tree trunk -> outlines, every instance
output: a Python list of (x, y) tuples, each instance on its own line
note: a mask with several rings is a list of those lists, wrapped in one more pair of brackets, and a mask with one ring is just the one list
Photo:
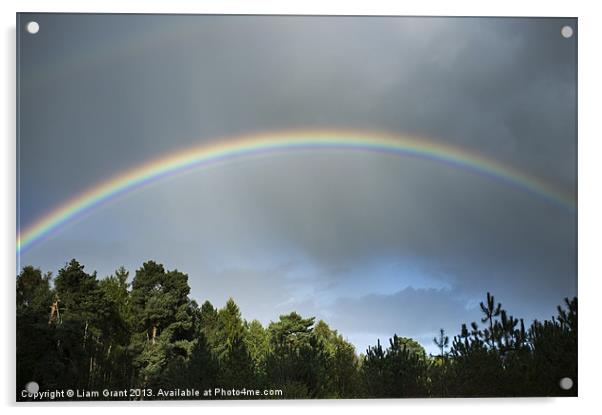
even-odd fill
[(87, 334), (88, 326), (88, 322), (86, 321), (84, 334), (83, 341), (83, 348), (85, 349)]
[(152, 333), (151, 340), (152, 344), (155, 344), (155, 340), (157, 332), (157, 326), (155, 325), (153, 325), (152, 329)]

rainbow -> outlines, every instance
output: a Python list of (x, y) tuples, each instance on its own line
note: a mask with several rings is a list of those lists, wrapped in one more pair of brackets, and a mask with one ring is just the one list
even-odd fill
[(21, 253), (53, 232), (105, 204), (118, 196), (165, 178), (215, 163), (254, 156), (303, 150), (350, 150), (382, 153), (408, 157), (415, 157), (442, 163), (500, 180), (521, 189), (542, 197), (572, 212), (576, 207), (576, 201), (574, 197), (529, 174), (464, 149), (423, 138), (382, 133), (350, 131), (317, 131), (266, 133), (221, 139), (209, 144), (205, 143), (156, 159), (123, 172), (90, 188), (54, 209), (17, 235), (17, 254)]

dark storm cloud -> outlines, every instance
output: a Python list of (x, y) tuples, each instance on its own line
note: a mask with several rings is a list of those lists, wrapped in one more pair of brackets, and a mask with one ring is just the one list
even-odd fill
[[(100, 17), (66, 17), (47, 15), (39, 18), (47, 27), (45, 37), (24, 38), (23, 65), (43, 68), (49, 61), (60, 68), (59, 77), (37, 85), (36, 76), (45, 79), (42, 69), (24, 71), (22, 104), (24, 133), (45, 138), (22, 142), (23, 179), (27, 181), (30, 172), (57, 170), (55, 165), (66, 166), (50, 177), (37, 178), (35, 190), (66, 187), (78, 191), (106, 174), (107, 160), (116, 171), (194, 141), (244, 132), (279, 129), (338, 126), (420, 133), (465, 145), (566, 184), (574, 182), (575, 145), (569, 138), (574, 135), (574, 42), (560, 37), (559, 28), (563, 22), (556, 19), (530, 20), (423, 19), (301, 18), (185, 18), (178, 22), (173, 16), (163, 23), (159, 18), (115, 19), (103, 24)], [(60, 49), (56, 64), (45, 50)], [(100, 50), (98, 59), (85, 43), (82, 37)], [(36, 114), (35, 121), (28, 122), (27, 114)], [(56, 148), (70, 148), (62, 153)]]
[[(288, 17), (133, 17), (41, 15), (39, 36), (23, 38), (21, 56), (20, 217), (27, 224), (52, 206), (119, 171), (174, 150), (225, 136), (270, 130), (337, 128), (388, 131), (433, 137), (530, 172), (571, 193), (576, 193), (575, 40), (560, 37), (560, 27), (576, 21), (559, 19), (332, 18)], [(524, 317), (547, 317), (564, 296), (576, 294), (576, 216), (536, 196), (495, 180), (428, 161), (379, 155), (331, 153), (299, 154), (232, 163), (174, 179), (128, 196), (59, 233), (24, 256), (21, 261), (55, 269), (74, 255), (104, 276), (123, 263), (132, 271), (150, 257), (189, 273), (194, 297), (219, 302), (232, 295), (249, 318), (272, 319), (290, 307), (327, 318), (337, 328), (364, 340), (369, 316), (383, 315), (380, 336), (393, 331), (426, 339), (440, 326), (452, 329), (469, 317), (470, 307), (489, 290)], [(382, 264), (400, 264), (412, 268), (412, 272), (384, 270)], [(416, 289), (422, 280), (437, 285), (436, 289)], [(416, 312), (429, 314), (416, 321)]]

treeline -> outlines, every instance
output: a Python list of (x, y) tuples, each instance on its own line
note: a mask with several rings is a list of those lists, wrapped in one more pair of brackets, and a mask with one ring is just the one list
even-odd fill
[[(33, 267), (25, 267), (17, 278), (17, 400), (24, 400), (21, 391), (29, 381), (36, 381), (42, 389), (119, 390), (135, 388), (193, 389), (282, 389), (281, 398), (359, 398), (501, 396), (575, 396), (577, 388), (577, 299), (567, 300), (564, 307), (558, 307), (558, 316), (543, 322), (536, 321), (526, 328), (524, 321), (510, 316), (489, 293), (481, 307), (483, 314), (481, 324), (462, 325), (461, 332), (450, 341), (443, 331), (434, 340), (440, 349), (439, 356), (427, 355), (423, 347), (412, 339), (394, 335), (386, 348), (378, 343), (359, 356), (351, 344), (324, 322), (290, 313), (265, 327), (257, 320), (245, 321), (232, 298), (218, 310), (208, 300), (199, 306), (189, 295), (188, 275), (176, 270), (170, 271), (153, 261), (145, 262), (129, 283), (129, 272), (122, 268), (103, 280), (87, 272), (81, 264), (72, 259), (54, 278)], [(569, 376), (575, 383), (570, 390), (560, 389), (558, 380)]]

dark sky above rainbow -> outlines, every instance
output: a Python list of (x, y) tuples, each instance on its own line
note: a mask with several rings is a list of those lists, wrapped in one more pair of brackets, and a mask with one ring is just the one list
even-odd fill
[[(529, 319), (550, 317), (563, 298), (577, 293), (576, 186), (576, 37), (564, 39), (559, 32), (563, 25), (577, 26), (574, 19), (245, 16), (174, 16), (23, 14), (20, 22), (35, 20), (41, 25), (36, 36), (19, 31), (19, 88), (18, 220), (22, 234), (49, 217), (49, 230), (20, 253), (19, 266), (32, 265), (54, 272), (73, 257), (105, 277), (122, 264), (132, 272), (150, 258), (188, 273), (194, 299), (222, 305), (230, 295), (240, 304), (244, 317), (265, 323), (293, 310), (327, 320), (360, 350), (395, 333), (415, 338), (433, 352), (432, 338), (441, 327), (456, 335), (461, 324), (479, 319), (478, 304), (489, 290), (514, 314)], [(61, 222), (53, 215), (74, 200)], [(196, 163), (213, 147), (212, 160)], [(265, 150), (268, 137), (281, 147)], [(141, 172), (129, 182), (125, 172)]]

